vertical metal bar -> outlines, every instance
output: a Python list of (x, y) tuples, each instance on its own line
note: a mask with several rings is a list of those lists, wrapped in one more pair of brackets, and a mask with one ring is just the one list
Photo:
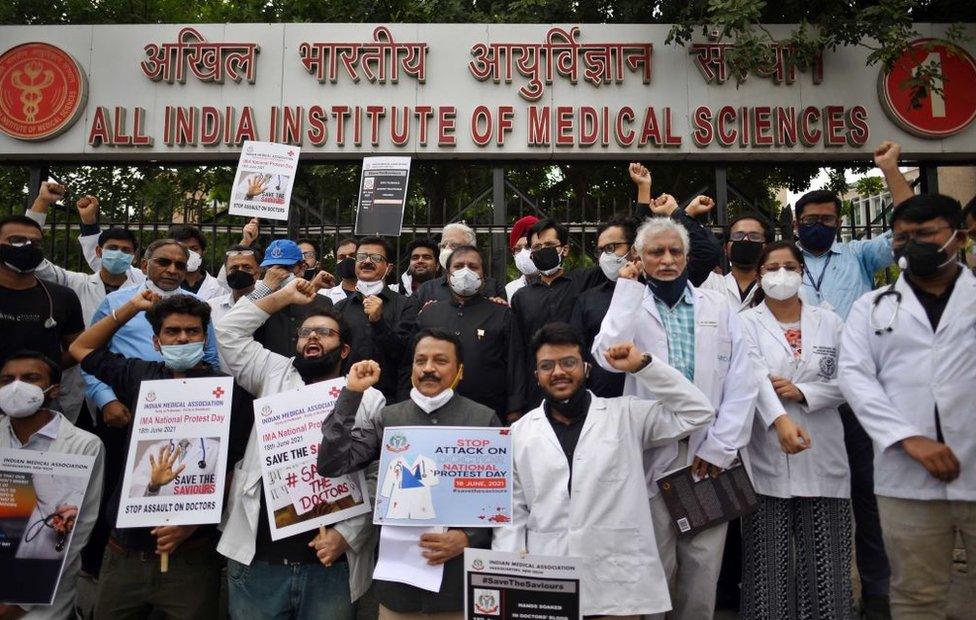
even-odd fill
[(28, 204), (28, 209), (38, 195), (41, 182), (47, 179), (49, 175), (49, 168), (47, 164), (40, 164), (38, 165), (31, 165), (29, 168), (28, 195)]
[(921, 186), (921, 193), (926, 194), (932, 194), (939, 193), (938, 170), (938, 165), (928, 165), (919, 163), (919, 174)]
[(725, 230), (728, 225), (728, 196), (727, 167), (723, 164), (715, 165), (715, 185), (716, 197), (715, 195), (717, 224)]
[(507, 207), (505, 193), (505, 170), (501, 167), (493, 167), (492, 172), (492, 199), (493, 205), (491, 247), (491, 273), (502, 285), (506, 279), (506, 267), (507, 249), (505, 231), (507, 223)]

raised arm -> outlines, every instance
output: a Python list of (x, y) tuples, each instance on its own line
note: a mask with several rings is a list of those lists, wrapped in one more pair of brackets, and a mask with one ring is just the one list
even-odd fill
[(883, 174), (893, 201), (893, 205), (897, 205), (915, 194), (910, 185), (898, 167), (901, 148), (898, 143), (891, 141), (883, 141), (874, 152), (874, 162)]
[(379, 364), (371, 360), (364, 360), (352, 365), (347, 378), (347, 384), (340, 394), (331, 415), (326, 418), (322, 425), (323, 439), (318, 454), (317, 465), (319, 476), (334, 477), (360, 470), (379, 459), (382, 430), (375, 425), (375, 419), (361, 428), (355, 428), (356, 415), (366, 390), (376, 385), (381, 375)]
[(106, 347), (114, 334), (119, 328), (141, 312), (148, 310), (161, 297), (146, 288), (134, 296), (128, 301), (110, 314), (94, 323), (74, 340), (70, 346), (69, 352), (78, 364), (95, 350)]

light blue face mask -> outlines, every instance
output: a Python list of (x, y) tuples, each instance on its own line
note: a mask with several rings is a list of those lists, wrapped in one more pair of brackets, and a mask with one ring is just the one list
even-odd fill
[(200, 362), (204, 354), (204, 342), (194, 342), (180, 345), (161, 345), (160, 348), (165, 365), (171, 369), (177, 371), (184, 371), (194, 367)]
[(119, 275), (124, 273), (131, 267), (132, 261), (132, 255), (116, 249), (107, 249), (102, 252), (101, 262), (103, 267), (110, 273), (114, 275)]

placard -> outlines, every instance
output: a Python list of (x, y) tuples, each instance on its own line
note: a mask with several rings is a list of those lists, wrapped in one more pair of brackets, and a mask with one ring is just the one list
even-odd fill
[(233, 384), (232, 377), (205, 377), (141, 382), (126, 463), (117, 522), (118, 528), (216, 523), (220, 522), (224, 492)]
[(399, 236), (401, 232), (408, 187), (411, 157), (365, 157), (363, 160), (355, 232), (357, 236), (373, 235), (388, 236)]
[(11, 449), (0, 449), (0, 575), (0, 602), (11, 604), (33, 604), (48, 605), (53, 602), (78, 520), (84, 504), (84, 498), (95, 463), (95, 456)]
[(299, 160), (300, 147), (270, 142), (245, 141), (242, 147), (239, 161), (232, 188), (228, 214), (241, 216), (273, 219), (287, 221), (289, 216), (290, 199)]
[(309, 385), (254, 400), (255, 422), (271, 538), (277, 540), (370, 512), (371, 507), (363, 471), (335, 478), (318, 476), (316, 462), (322, 438), (321, 424), (334, 408), (336, 400), (345, 384), (344, 377)]
[(668, 473), (658, 479), (657, 483), (679, 538), (689, 538), (706, 529), (751, 513), (757, 508), (758, 499), (745, 468), (740, 462), (713, 479), (709, 476), (696, 481), (689, 466)]
[(508, 428), (405, 426), (385, 428), (379, 468), (374, 523), (386, 525), (468, 527), (498, 527), (511, 522), (512, 508), (512, 475), (511, 436)]
[(464, 554), (464, 567), (465, 619), (470, 620), (523, 620), (543, 618), (547, 620), (581, 620), (580, 593), (581, 567), (579, 558), (519, 554), (466, 547)]

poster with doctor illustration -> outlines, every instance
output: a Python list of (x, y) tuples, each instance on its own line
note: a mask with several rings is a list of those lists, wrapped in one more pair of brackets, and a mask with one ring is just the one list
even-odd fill
[(232, 377), (206, 377), (149, 381), (142, 382), (134, 416), (122, 487), (117, 528), (216, 523), (220, 521), (223, 504), (233, 385)]
[(0, 603), (49, 605), (53, 602), (76, 525), (79, 519), (96, 456), (9, 449), (2, 449), (0, 453), (0, 576)]
[(374, 524), (408, 526), (497, 527), (510, 523), (512, 511), (512, 468), (511, 437), (507, 428), (410, 426), (385, 428), (381, 450), (374, 515)]

